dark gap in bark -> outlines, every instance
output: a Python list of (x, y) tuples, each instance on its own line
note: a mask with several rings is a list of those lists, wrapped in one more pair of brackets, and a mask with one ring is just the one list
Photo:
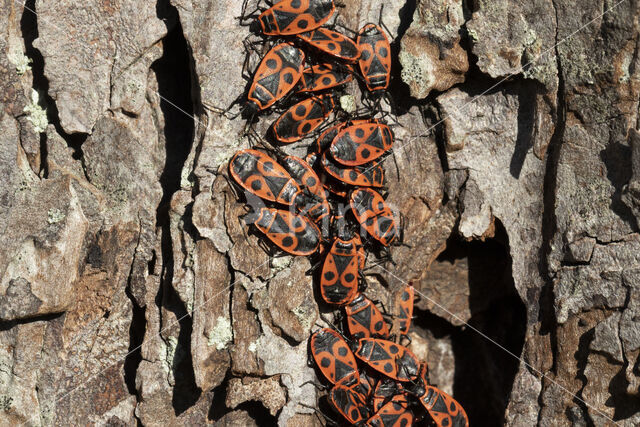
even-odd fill
[(466, 242), (454, 235), (449, 239), (446, 250), (439, 256), (436, 262), (452, 262), (466, 258), (468, 264), (469, 306), (472, 316), (468, 323), (495, 342), (490, 342), (471, 328), (457, 327), (429, 312), (416, 308), (415, 327), (424, 329), (437, 339), (447, 338), (451, 343), (454, 360), (450, 362), (455, 368), (453, 394), (467, 412), (471, 425), (502, 426), (512, 386), (520, 364), (519, 360), (500, 348), (496, 343), (520, 358), (523, 348), (526, 329), (526, 308), (515, 290), (512, 273), (512, 265), (507, 234), (500, 222), (496, 220), (496, 237), (487, 240)]
[(392, 41), (391, 46), (392, 62), (391, 77), (388, 92), (392, 101), (391, 105), (394, 110), (393, 113), (397, 115), (402, 115), (407, 114), (412, 107), (416, 106), (422, 108), (433, 104), (435, 100), (442, 92), (432, 90), (425, 98), (419, 99), (412, 97), (409, 86), (402, 80), (401, 73), (402, 67), (399, 61), (399, 55), (401, 48), (401, 40), (413, 22), (413, 17), (417, 7), (417, 0), (408, 0), (399, 11), (400, 21), (396, 38)]
[[(546, 160), (543, 190), (542, 243), (539, 254), (539, 269), (541, 277), (545, 282), (539, 295), (532, 295), (529, 304), (534, 308), (537, 300), (539, 309), (540, 335), (550, 335), (550, 342), (553, 358), (553, 371), (555, 372), (557, 360), (556, 356), (557, 350), (557, 321), (554, 306), (554, 281), (549, 263), (552, 250), (552, 242), (557, 230), (557, 220), (555, 212), (556, 203), (557, 172), (566, 123), (566, 91), (562, 63), (557, 45), (555, 49), (558, 77), (557, 108), (555, 114), (555, 128), (546, 153)], [(556, 4), (552, 3), (556, 12), (556, 23), (558, 23), (558, 16)], [(558, 41), (558, 36), (556, 27), (556, 41)]]
[[(49, 83), (44, 73), (44, 60), (42, 54), (33, 45), (33, 41), (39, 37), (35, 0), (26, 0), (23, 14), (20, 22), (21, 30), (25, 45), (26, 51), (26, 56), (32, 60), (32, 72), (33, 78), (32, 87), (40, 94), (39, 105), (46, 109), (48, 122), (53, 125), (56, 131), (73, 151), (72, 157), (76, 160), (80, 160), (87, 179), (82, 148), (80, 148), (89, 135), (83, 133), (73, 134), (67, 134), (61, 127), (57, 105), (49, 93)], [(41, 133), (41, 161), (46, 168), (46, 135)], [(42, 151), (43, 144), (45, 149)], [(42, 139), (44, 135), (45, 140)]]
[(166, 157), (165, 165), (160, 178), (163, 194), (157, 210), (157, 223), (162, 231), (161, 246), (162, 250), (163, 270), (160, 289), (155, 301), (159, 306), (172, 313), (178, 321), (179, 330), (172, 369), (175, 381), (172, 400), (174, 411), (177, 416), (193, 406), (198, 400), (202, 392), (196, 384), (191, 355), (192, 318), (185, 305), (173, 287), (174, 251), (184, 248), (174, 248), (171, 236), (170, 217), (169, 213), (172, 196), (180, 189), (181, 173), (191, 149), (195, 127), (193, 116), (193, 101), (191, 95), (191, 56), (178, 18), (177, 10), (166, 0), (161, 0), (157, 6), (158, 17), (166, 22), (169, 29), (167, 36), (163, 40), (163, 56), (151, 66), (158, 82), (158, 92), (161, 97), (160, 107), (164, 118), (164, 130)]
[(611, 196), (611, 203), (608, 207), (632, 228), (633, 232), (638, 232), (638, 223), (630, 208), (622, 200), (623, 187), (630, 182), (632, 175), (632, 151), (627, 142), (623, 143), (610, 141), (606, 148), (600, 151), (600, 157), (606, 167), (607, 173), (607, 177), (615, 190)]
[(133, 295), (131, 289), (130, 276), (129, 281), (125, 289), (125, 293), (132, 303), (132, 317), (129, 329), (129, 346), (126, 358), (123, 366), (125, 383), (130, 394), (136, 395), (139, 401), (139, 397), (135, 383), (136, 373), (139, 365), (142, 360), (141, 348), (146, 332), (146, 318), (145, 316), (146, 308), (139, 306), (136, 299)]
[[(606, 406), (615, 408), (613, 419), (615, 421), (621, 421), (632, 417), (640, 411), (640, 399), (637, 394), (635, 395), (627, 393), (627, 389), (630, 384), (626, 376), (626, 370), (629, 362), (627, 361), (609, 383), (608, 390), (610, 396), (605, 403)], [(640, 362), (640, 358), (637, 358), (633, 371), (636, 376), (640, 375), (639, 369)]]
[[(595, 336), (595, 327), (582, 334), (579, 339), (578, 348), (574, 355), (576, 362), (576, 377), (582, 384), (582, 385), (576, 394), (573, 399), (574, 404), (578, 406), (582, 412), (582, 418), (579, 420), (573, 420), (577, 422), (579, 421), (586, 422), (587, 427), (594, 427), (594, 423), (589, 414), (588, 408), (584, 402), (583, 395), (583, 391), (587, 384), (588, 380), (585, 374), (585, 370), (588, 363), (589, 347)], [(566, 415), (570, 420), (571, 418), (570, 414)], [(568, 411), (571, 408), (567, 408)]]
[(514, 151), (511, 158), (510, 165), (510, 173), (514, 178), (519, 179), (526, 158), (534, 144), (538, 112), (536, 98), (545, 93), (545, 89), (543, 85), (535, 81), (522, 80), (517, 88), (518, 105), (517, 120), (517, 133)]
[[(427, 129), (433, 128), (432, 133), (434, 134), (438, 155), (442, 169), (445, 173), (450, 170), (446, 152), (446, 145), (445, 126), (442, 120), (442, 116), (435, 105), (429, 107), (425, 106), (420, 108), (421, 113), (424, 124)], [(443, 204), (447, 202), (444, 200)]]
[(277, 425), (277, 421), (278, 413), (273, 417), (261, 402), (257, 401), (251, 401), (245, 402), (232, 409), (226, 406), (227, 386), (231, 377), (230, 372), (227, 372), (227, 375), (220, 385), (214, 388), (212, 392), (213, 396), (212, 403), (208, 413), (208, 420), (215, 424), (226, 415), (231, 412), (238, 410), (243, 410), (255, 421), (258, 426), (272, 426)]
[(228, 372), (225, 378), (220, 385), (219, 385), (212, 390), (213, 396), (212, 403), (208, 412), (207, 419), (215, 423), (228, 413), (231, 412), (226, 406), (225, 402), (227, 393), (227, 386), (230, 376)]
[(0, 332), (8, 331), (16, 326), (30, 323), (35, 322), (48, 322), (58, 318), (64, 315), (66, 313), (51, 313), (49, 314), (35, 315), (32, 317), (20, 319), (8, 320), (0, 320)]
[[(388, 92), (392, 100), (392, 106), (395, 114), (400, 115), (406, 114), (412, 106), (419, 101), (411, 97), (409, 86), (402, 81), (401, 74), (402, 67), (399, 61), (399, 55), (401, 48), (401, 41), (403, 37), (413, 21), (413, 16), (417, 6), (417, 0), (407, 0), (399, 12), (400, 21), (395, 38), (391, 40), (391, 56), (392, 60), (391, 71), (391, 77)], [(390, 33), (390, 37), (395, 36)]]
[(48, 157), (47, 142), (47, 137), (46, 133), (40, 133), (39, 137), (40, 141), (40, 169), (39, 174), (42, 178), (47, 179), (49, 175), (49, 173), (47, 161)]

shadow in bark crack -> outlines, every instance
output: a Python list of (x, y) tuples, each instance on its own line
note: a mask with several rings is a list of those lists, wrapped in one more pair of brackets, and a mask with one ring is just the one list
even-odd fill
[(523, 82), (518, 93), (518, 111), (517, 122), (518, 126), (515, 147), (510, 163), (510, 172), (513, 177), (517, 179), (519, 178), (527, 155), (529, 151), (533, 146), (536, 127), (537, 105), (535, 100), (538, 93), (535, 83)]
[[(416, 327), (428, 330), (438, 342), (450, 342), (451, 350), (449, 354), (445, 351), (439, 357), (448, 370), (454, 369), (453, 395), (467, 411), (471, 425), (500, 426), (504, 424), (504, 417), (514, 379), (519, 367), (519, 360), (508, 353), (505, 349), (517, 356), (521, 356), (526, 328), (526, 309), (514, 287), (508, 239), (503, 226), (496, 219), (496, 238), (479, 241), (465, 242), (454, 236), (450, 238), (446, 249), (435, 262), (448, 263), (466, 261), (468, 268), (469, 306), (471, 317), (468, 324), (487, 336), (489, 340), (470, 328), (454, 326), (442, 318), (423, 310), (416, 310)], [(464, 275), (452, 275), (451, 280), (463, 280)], [(430, 350), (435, 352), (442, 351), (439, 345), (431, 346)]]
[(177, 10), (166, 3), (160, 2), (158, 6), (158, 17), (168, 22), (169, 32), (163, 41), (163, 56), (152, 65), (158, 84), (158, 92), (162, 98), (160, 105), (164, 119), (164, 129), (166, 160), (160, 179), (163, 195), (157, 210), (157, 224), (162, 230), (162, 282), (155, 302), (163, 309), (172, 313), (174, 318), (179, 320), (179, 331), (172, 363), (172, 370), (175, 381), (172, 402), (175, 414), (179, 415), (195, 404), (201, 394), (201, 389), (196, 385), (191, 353), (192, 317), (173, 286), (174, 252), (184, 249), (173, 247), (169, 215), (171, 198), (180, 187), (182, 170), (190, 151), (195, 130), (193, 115), (193, 102), (191, 94), (191, 57), (177, 15)]
[(615, 190), (611, 196), (610, 209), (624, 221), (629, 224), (634, 231), (638, 231), (638, 226), (636, 219), (631, 210), (621, 199), (623, 186), (627, 184), (632, 178), (632, 154), (629, 146), (616, 142), (608, 144), (606, 148), (600, 151), (600, 157), (607, 169), (607, 177)]
[[(24, 4), (24, 11), (20, 21), (21, 32), (24, 40), (25, 46), (26, 56), (32, 60), (31, 67), (33, 78), (32, 86), (39, 94), (39, 105), (47, 111), (47, 121), (54, 126), (56, 131), (73, 151), (73, 158), (82, 162), (84, 161), (81, 147), (88, 135), (83, 133), (73, 134), (67, 134), (61, 127), (57, 105), (49, 93), (49, 82), (44, 73), (44, 60), (40, 51), (33, 46), (33, 42), (38, 38), (38, 18), (35, 0), (26, 0)], [(46, 162), (47, 154), (46, 134), (40, 134), (41, 158), (41, 170), (45, 179), (48, 175)]]

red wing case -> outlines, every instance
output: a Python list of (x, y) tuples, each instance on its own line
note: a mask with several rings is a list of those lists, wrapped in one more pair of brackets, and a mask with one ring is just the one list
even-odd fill
[(268, 238), (285, 252), (295, 255), (309, 255), (317, 251), (320, 243), (320, 232), (315, 224), (305, 217), (300, 215), (296, 215), (287, 211), (269, 208), (261, 208), (258, 219), (256, 220), (255, 225)]
[(359, 166), (377, 159), (391, 149), (393, 144), (393, 137), (391, 131), (387, 125), (376, 121), (369, 121), (363, 123), (353, 124), (342, 129), (336, 136), (331, 144), (330, 151), (334, 159), (341, 164), (348, 166)]
[(296, 183), (284, 168), (280, 165), (272, 158), (261, 151), (246, 149), (237, 152), (231, 160), (229, 164), (230, 173), (236, 182), (246, 190), (265, 200), (281, 203), (287, 205), (291, 205), (300, 189)]
[(262, 13), (257, 18), (262, 30), (265, 35), (293, 35), (309, 31), (317, 28), (327, 22), (335, 10), (335, 6), (332, 0), (282, 0)]
[(387, 89), (389, 85), (391, 66), (391, 60), (390, 43), (384, 32), (378, 25), (372, 24), (366, 24), (359, 32), (357, 38), (357, 44), (360, 50), (361, 54), (359, 61), (359, 66), (366, 83), (368, 90), (373, 92)]
[(322, 297), (328, 304), (344, 305), (352, 301), (358, 293), (359, 256), (355, 240), (343, 240), (337, 237), (325, 259), (321, 274), (320, 284)]
[(301, 80), (301, 84), (302, 88), (298, 92), (314, 92), (329, 89), (340, 86), (353, 80), (351, 68), (338, 66), (327, 63), (325, 64), (318, 64), (304, 69)]
[(318, 367), (329, 381), (334, 384), (346, 379), (355, 378), (359, 381), (359, 376), (355, 358), (352, 352), (347, 344), (337, 332), (327, 328), (316, 331), (310, 338), (310, 347), (312, 355)]
[(341, 33), (325, 28), (319, 28), (309, 32), (298, 34), (298, 37), (317, 49), (327, 54), (339, 59), (350, 62), (355, 62), (360, 56), (360, 51), (356, 43)]
[(249, 103), (255, 105), (256, 110), (263, 110), (271, 106), (280, 99), (292, 90), (300, 79), (304, 68), (305, 53), (289, 43), (281, 43), (272, 48), (265, 56), (259, 65), (257, 69), (247, 96)]
[(309, 98), (301, 101), (293, 105), (274, 122), (273, 127), (273, 132), (276, 139), (283, 143), (291, 143), (299, 140), (314, 130), (326, 120), (335, 108), (333, 97), (328, 94)]
[(350, 197), (352, 210), (357, 220), (366, 230), (369, 234), (386, 246), (388, 246), (394, 242), (398, 234), (398, 230), (391, 210), (382, 197), (375, 191), (368, 188), (361, 188), (352, 191)]
[(369, 338), (364, 338), (359, 341), (359, 346), (355, 353), (356, 357), (362, 360), (374, 369), (392, 379), (400, 381), (411, 381), (418, 377), (419, 371), (419, 362), (416, 356), (409, 350), (405, 347), (383, 339)]

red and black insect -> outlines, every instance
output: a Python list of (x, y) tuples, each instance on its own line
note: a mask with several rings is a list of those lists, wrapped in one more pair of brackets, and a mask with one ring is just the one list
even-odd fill
[(392, 397), (396, 395), (405, 393), (402, 386), (402, 383), (396, 381), (390, 378), (384, 377), (379, 380), (374, 389), (371, 400), (374, 412), (376, 412), (386, 403), (391, 400)]
[(298, 37), (317, 49), (327, 54), (339, 59), (350, 62), (355, 62), (360, 56), (360, 51), (357, 45), (350, 39), (341, 33), (325, 28), (317, 28), (315, 30), (299, 34)]
[(317, 365), (327, 379), (333, 384), (346, 380), (356, 379), (356, 383), (360, 380), (355, 358), (353, 353), (342, 337), (335, 330), (324, 328), (313, 333), (310, 339), (310, 346), (311, 354)]
[(427, 411), (435, 423), (439, 427), (468, 427), (469, 423), (467, 415), (461, 404), (449, 395), (443, 391), (433, 386), (429, 385), (427, 373), (427, 363), (422, 363), (420, 367), (419, 375), (416, 381), (404, 383), (405, 390), (417, 397), (422, 405)]
[(365, 369), (364, 369), (359, 372), (360, 378), (360, 390), (368, 401), (372, 397), (378, 380)]
[(265, 56), (259, 65), (255, 74), (247, 96), (248, 101), (245, 110), (250, 114), (263, 110), (271, 106), (293, 89), (302, 76), (305, 55), (303, 51), (289, 43), (281, 43), (272, 48)]
[(469, 423), (467, 415), (462, 406), (452, 397), (443, 391), (435, 387), (429, 385), (425, 385), (425, 392), (418, 398), (438, 427), (468, 427)]
[(369, 417), (369, 411), (366, 402), (366, 398), (360, 390), (359, 383), (353, 382), (341, 381), (332, 388), (329, 393), (329, 400), (334, 408), (346, 419), (353, 425), (362, 425)]
[(367, 338), (371, 337), (384, 338), (389, 338), (389, 328), (380, 311), (371, 300), (362, 294), (359, 294), (355, 299), (345, 306), (345, 311), (347, 318), (347, 325), (351, 336), (358, 338)]
[(392, 148), (393, 142), (393, 137), (390, 129), (387, 125), (376, 120), (360, 121), (340, 130), (333, 140), (330, 147), (330, 151), (334, 159), (340, 163), (347, 166), (356, 166), (364, 164), (376, 159)]
[(398, 394), (393, 396), (383, 405), (379, 408), (373, 416), (368, 419), (366, 425), (372, 427), (410, 427), (413, 423), (414, 415), (410, 408), (410, 403), (404, 394)]
[(251, 30), (254, 31), (260, 28), (265, 35), (293, 35), (313, 30), (319, 27), (328, 21), (335, 9), (334, 0), (282, 0), (270, 8), (260, 14), (257, 19), (256, 23), (252, 24)]
[(343, 123), (339, 123), (331, 126), (324, 130), (316, 140), (313, 148), (315, 153), (319, 155), (329, 148), (332, 142), (335, 138), (341, 129), (344, 125)]
[(399, 330), (402, 335), (406, 335), (410, 327), (413, 313), (414, 301), (414, 295), (415, 289), (411, 284), (407, 284), (399, 295), (396, 296), (395, 301), (396, 315), (395, 319), (397, 322)]
[(359, 61), (359, 66), (367, 87), (369, 91), (373, 92), (387, 89), (389, 85), (391, 66), (391, 52), (389, 40), (384, 32), (378, 25), (370, 23), (366, 25), (358, 32), (357, 43), (361, 53)]
[(358, 294), (358, 284), (360, 257), (358, 250), (357, 240), (354, 238), (344, 240), (338, 237), (334, 241), (328, 254), (326, 255), (321, 274), (320, 283), (321, 294), (324, 300), (330, 304), (342, 305), (350, 303)]
[[(309, 164), (304, 160), (295, 156), (288, 156), (283, 159), (284, 166), (291, 176), (301, 188), (306, 188), (310, 194), (310, 196), (303, 193), (303, 199), (302, 204), (304, 207), (301, 213), (312, 218), (318, 223), (330, 214), (330, 207), (327, 198), (327, 194), (318, 176)], [(300, 201), (296, 200), (297, 204)]]
[(395, 241), (398, 236), (398, 230), (391, 210), (380, 194), (373, 190), (368, 188), (359, 188), (352, 191), (350, 195), (350, 202), (355, 218), (368, 233), (385, 246), (389, 246)]
[(335, 108), (334, 99), (330, 93), (305, 99), (293, 105), (275, 121), (272, 128), (275, 138), (282, 143), (289, 143), (297, 141), (314, 130), (326, 120)]
[(261, 208), (258, 212), (254, 224), (268, 238), (285, 252), (295, 255), (310, 255), (318, 250), (320, 243), (320, 232), (316, 225), (307, 218), (300, 215), (296, 215), (288, 211), (271, 208)]
[(380, 187), (384, 186), (384, 170), (379, 162), (374, 162), (370, 165), (363, 165), (350, 167), (342, 165), (336, 162), (325, 152), (322, 157), (322, 165), (325, 171), (332, 177), (349, 185), (357, 186)]
[(238, 184), (248, 191), (263, 199), (287, 205), (293, 205), (296, 197), (300, 192), (300, 187), (281, 165), (268, 155), (260, 151), (250, 149), (246, 149), (237, 152), (231, 160), (229, 164), (230, 174)]
[(419, 362), (417, 358), (410, 350), (405, 347), (383, 339), (371, 338), (364, 338), (354, 342), (352, 349), (354, 354), (372, 368), (392, 379), (400, 381), (410, 381), (416, 379), (419, 373)]
[(352, 81), (353, 76), (350, 67), (344, 66), (340, 66), (329, 63), (322, 63), (304, 69), (301, 79), (301, 88), (298, 92), (314, 92), (334, 88)]

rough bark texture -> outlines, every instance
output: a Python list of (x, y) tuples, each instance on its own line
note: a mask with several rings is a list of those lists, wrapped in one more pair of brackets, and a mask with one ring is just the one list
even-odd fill
[[(248, 29), (237, 24), (242, 2), (202, 0), (102, 1), (0, 0), (0, 418), (1, 425), (124, 424), (315, 425), (319, 394), (314, 370), (307, 365), (307, 338), (326, 307), (318, 307), (308, 258), (270, 258), (239, 218), (245, 211), (226, 180), (226, 163), (236, 150), (248, 147), (243, 121), (220, 115), (247, 87), (241, 75)], [(399, 109), (395, 161), (386, 162), (391, 203), (405, 217), (405, 244), (392, 250), (395, 264), (370, 270), (368, 293), (389, 306), (404, 281), (412, 281), (419, 291), (412, 349), (431, 365), (431, 380), (464, 404), (473, 425), (639, 425), (640, 419), (640, 124), (638, 120), (640, 77), (638, 0), (391, 0), (341, 0), (340, 21), (351, 29), (376, 20), (383, 2), (382, 19), (392, 33), (395, 71), (390, 91)], [(269, 124), (269, 117), (260, 119), (259, 133)]]

